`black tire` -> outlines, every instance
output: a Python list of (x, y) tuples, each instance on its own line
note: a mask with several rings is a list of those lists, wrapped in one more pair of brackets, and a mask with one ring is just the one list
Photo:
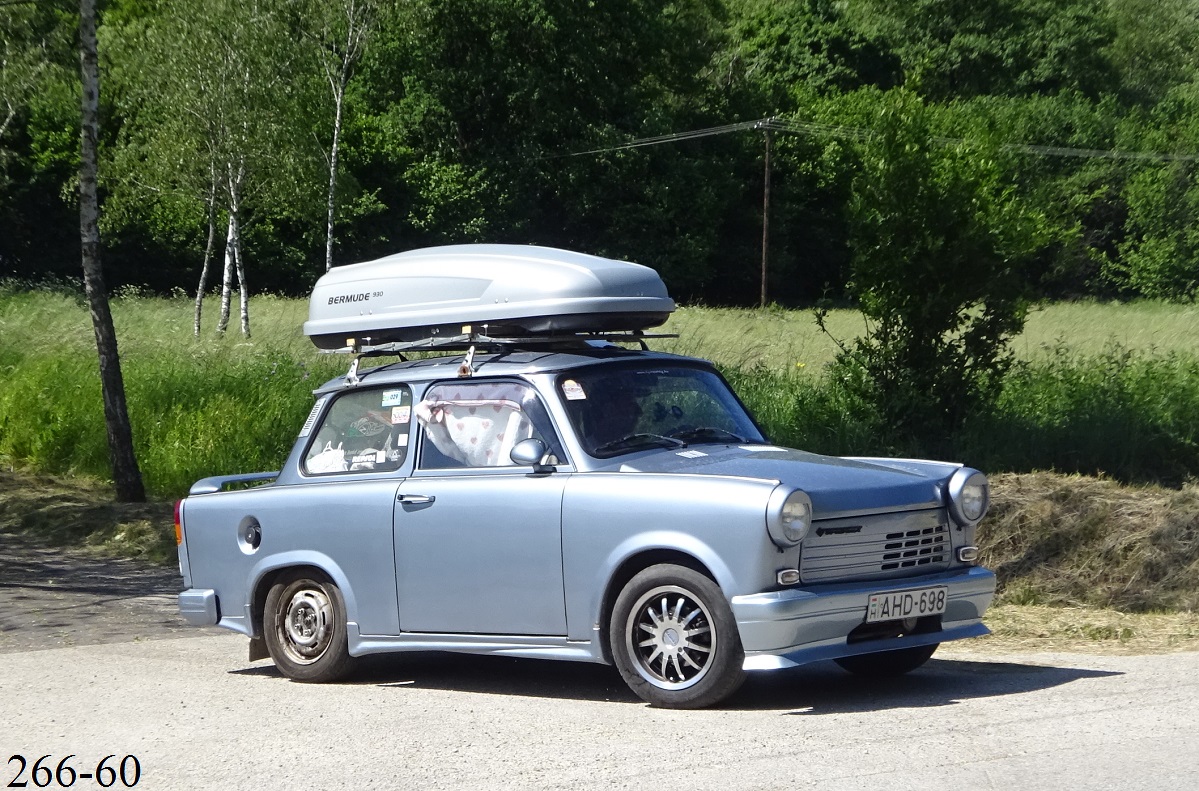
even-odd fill
[(835, 659), (834, 661), (844, 669), (856, 675), (873, 678), (886, 678), (899, 676), (914, 670), (925, 664), (938, 648), (938, 644), (885, 651)]
[(339, 588), (324, 576), (311, 570), (301, 570), (284, 574), (271, 588), (266, 599), (263, 616), (263, 629), (265, 641), (272, 660), (283, 675), (295, 681), (318, 683), (334, 681), (343, 678), (353, 668), (354, 660), (348, 653), (345, 606)]
[(722, 591), (710, 578), (687, 567), (664, 564), (647, 568), (633, 577), (618, 595), (609, 624), (609, 644), (615, 665), (628, 685), (640, 698), (657, 707), (691, 709), (713, 706), (735, 692), (744, 679), (744, 654), (737, 627)]

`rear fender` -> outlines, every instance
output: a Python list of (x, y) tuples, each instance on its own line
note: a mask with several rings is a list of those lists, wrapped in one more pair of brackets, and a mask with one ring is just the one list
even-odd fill
[(278, 573), (292, 568), (309, 567), (323, 572), (340, 590), (346, 609), (346, 618), (349, 623), (356, 623), (358, 616), (357, 602), (347, 576), (339, 565), (330, 557), (322, 553), (306, 550), (296, 550), (265, 557), (251, 569), (246, 589), (249, 593), (249, 600), (244, 603), (247, 618), (252, 625), (252, 637), (259, 637), (262, 633), (262, 609), (255, 606), (255, 602), (264, 602), (268, 590), (263, 588), (264, 583), (268, 582)]

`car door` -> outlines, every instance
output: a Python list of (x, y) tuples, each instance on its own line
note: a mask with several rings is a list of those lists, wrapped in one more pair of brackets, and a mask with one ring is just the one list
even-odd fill
[(399, 633), (395, 587), (392, 528), (398, 487), (411, 463), (408, 452), (411, 429), (412, 393), (407, 385), (398, 384), (382, 387), (364, 387), (341, 392), (325, 410), (318, 402), (309, 420), (321, 419), (309, 434), (307, 425), (301, 434), (309, 438), (299, 461), (301, 478), (297, 484), (247, 492), (260, 498), (261, 539), (264, 551), (320, 566), (331, 564), (343, 573), (349, 588), (342, 593), (353, 606), (353, 615), (361, 634), (394, 635)]
[(400, 628), (405, 632), (524, 635), (566, 635), (566, 623), (561, 554), (561, 506), (567, 472), (534, 473), (531, 467), (516, 467), (506, 455), (517, 441), (531, 437), (540, 439), (561, 457), (560, 445), (534, 389), (522, 382), (500, 380), (433, 385), (414, 411), (421, 425), (416, 471), (400, 486), (394, 524)]

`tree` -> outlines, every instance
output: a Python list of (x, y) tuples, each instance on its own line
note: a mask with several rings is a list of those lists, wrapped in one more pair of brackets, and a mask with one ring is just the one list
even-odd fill
[(323, 75), (329, 87), (334, 109), (331, 140), (328, 155), (329, 178), (327, 195), (325, 263), (325, 272), (329, 271), (333, 264), (334, 228), (340, 147), (346, 92), (369, 39), (380, 19), (383, 0), (310, 0), (302, 7), (300, 23)]
[(202, 4), (178, 0), (163, 0), (161, 11), (143, 28), (124, 30), (119, 37), (127, 62), (123, 73), (130, 119), (118, 161), (122, 163), (121, 200), (127, 206), (148, 193), (155, 204), (191, 204), (182, 214), (204, 218), (207, 229), (204, 259), (196, 292), (195, 325), (197, 333), (218, 224), (224, 224), (224, 260), (218, 333), (227, 329), (234, 281), (239, 291), (241, 334), (250, 336), (248, 291), (244, 241), (255, 210), (267, 203), (276, 214), (295, 205), (315, 150), (297, 142), (303, 125), (297, 122), (297, 94), (305, 80), (292, 78), (293, 49), (279, 44), (289, 39), (281, 4), (268, 0), (215, 0)]
[(1151, 106), (1165, 97), (1172, 88), (1195, 78), (1199, 72), (1199, 0), (1109, 0), (1117, 35), (1105, 51), (1119, 70), (1121, 95), (1129, 104)]
[(946, 101), (984, 95), (1026, 96), (1072, 89), (1093, 97), (1113, 88), (1117, 76), (1105, 50), (1115, 37), (1114, 23), (1104, 0), (863, 0), (846, 5), (848, 16), (859, 30), (888, 42), (901, 59), (905, 86), (928, 98)]
[(98, 224), (99, 206), (97, 187), (97, 169), (98, 113), (100, 89), (96, 34), (95, 0), (80, 0), (80, 54), (82, 89), (81, 155), (79, 177), (79, 197), (83, 276), (97, 344), (105, 418), (113, 475), (119, 501), (140, 502), (145, 500), (145, 493), (133, 446), (132, 431), (128, 415), (117, 341), (107, 298), (99, 253), (100, 241)]
[(3, 37), (0, 41), (0, 157), (4, 154), (3, 145), (6, 134), (21, 110), (27, 98), (37, 85), (39, 77), (46, 67), (45, 55), (32, 36), (28, 9), (19, 5), (0, 9), (0, 26), (3, 30)]
[(934, 111), (909, 91), (862, 92), (852, 110), (874, 118), (869, 125), (874, 134), (862, 141), (848, 211), (852, 254), (850, 287), (867, 321), (866, 336), (843, 348), (838, 362), (849, 383), (875, 404), (901, 440), (927, 450), (946, 451), (940, 444), (973, 413), (992, 402), (1012, 358), (1006, 342), (1022, 329), (1031, 292), (1024, 271), (1029, 259), (1047, 240), (1043, 219), (1015, 197), (995, 158), (983, 145), (936, 143), (943, 134)]
[(772, 0), (733, 0), (730, 4), (731, 16), (729, 50), (721, 57), (716, 69), (731, 81), (740, 80), (753, 93), (761, 95), (758, 114), (767, 115), (792, 109), (796, 89), (821, 93), (840, 93), (868, 85), (887, 88), (898, 83), (900, 75), (900, 61), (880, 40), (857, 31), (849, 25), (835, 0), (801, 0), (797, 2), (779, 3)]
[(712, 0), (686, 0), (666, 7), (652, 0), (611, 0), (585, 4), (574, 0), (428, 0), (420, 4), (402, 41), (381, 41), (380, 53), (396, 56), (389, 65), (373, 61), (364, 93), (387, 105), (376, 110), (400, 128), (396, 148), (403, 150), (412, 221), (425, 241), (486, 239), (556, 245), (636, 258), (659, 268), (678, 293), (693, 293), (711, 280), (722, 228), (732, 214), (742, 185), (728, 152), (737, 148), (722, 141), (571, 157), (572, 152), (608, 148), (638, 137), (718, 124), (726, 119), (709, 67), (720, 34), (722, 5)]
[(1153, 111), (1147, 123), (1137, 123), (1135, 116), (1127, 121), (1127, 134), (1136, 134), (1139, 142), (1155, 150), (1180, 154), (1178, 161), (1145, 164), (1131, 175), (1122, 193), (1128, 207), (1127, 236), (1120, 246), (1120, 256), (1108, 264), (1108, 275), (1127, 293), (1157, 299), (1191, 301), (1199, 298), (1199, 185), (1194, 153), (1199, 147), (1199, 81), (1174, 87)]

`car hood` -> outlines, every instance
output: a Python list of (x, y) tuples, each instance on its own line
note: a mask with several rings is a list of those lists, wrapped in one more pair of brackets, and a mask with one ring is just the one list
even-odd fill
[(841, 458), (825, 456), (776, 446), (758, 445), (731, 446), (698, 445), (684, 448), (655, 451), (624, 461), (618, 468), (625, 472), (673, 473), (746, 477), (765, 480), (773, 480), (802, 489), (812, 499), (814, 519), (829, 518), (844, 514), (940, 507), (944, 505), (944, 482), (961, 465), (918, 460)]

